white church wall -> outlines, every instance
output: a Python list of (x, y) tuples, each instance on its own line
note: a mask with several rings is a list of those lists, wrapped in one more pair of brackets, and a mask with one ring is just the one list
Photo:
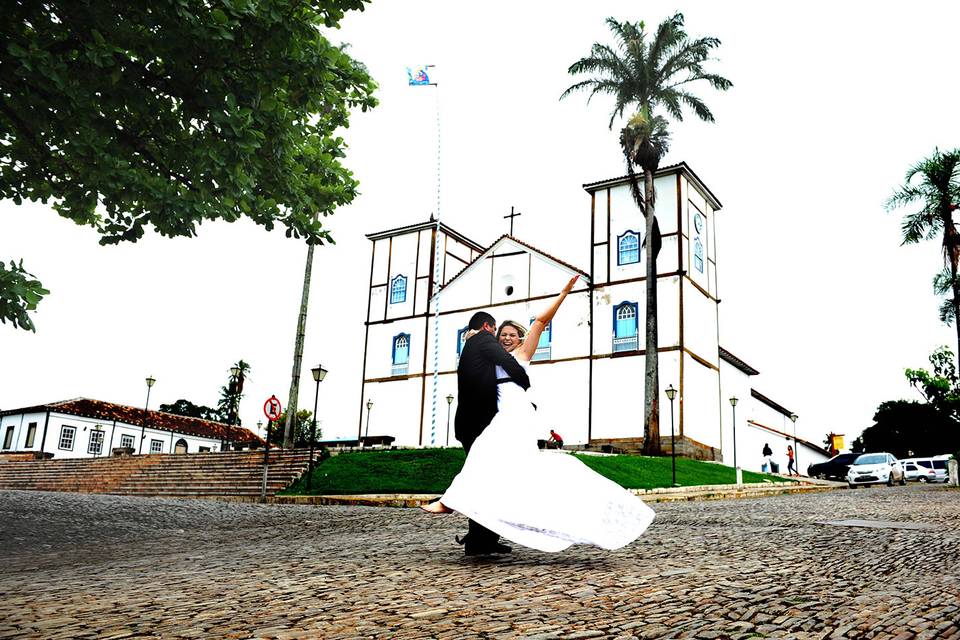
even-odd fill
[(593, 278), (596, 283), (606, 283), (609, 279), (609, 272), (607, 268), (608, 260), (607, 253), (609, 249), (608, 245), (604, 244), (605, 245), (595, 246), (593, 250), (593, 257), (594, 261), (593, 270)]
[(708, 292), (716, 298), (719, 298), (717, 278), (716, 225), (716, 216), (712, 207), (708, 204), (707, 208), (709, 229), (708, 240), (709, 254), (707, 262), (708, 278)]
[(420, 442), (420, 416), (422, 388), (423, 381), (419, 376), (407, 379), (368, 383), (364, 385), (363, 405), (365, 413), (367, 400), (373, 400), (373, 405), (369, 412), (369, 422), (366, 413), (363, 418), (361, 431), (363, 435), (389, 435), (395, 438), (394, 446), (418, 446)]
[(661, 234), (668, 234), (677, 232), (677, 188), (676, 184), (677, 178), (675, 174), (656, 178), (654, 182), (656, 191), (655, 207), (658, 223), (660, 227)]
[[(415, 266), (418, 234), (410, 233), (393, 237), (389, 263), (389, 271), (387, 281), (387, 291), (388, 301), (386, 311), (386, 319), (399, 318), (413, 315), (413, 294), (416, 277)], [(391, 294), (394, 281), (399, 277), (406, 278), (405, 293), (402, 302), (394, 302)]]
[(388, 269), (387, 265), (390, 252), (390, 239), (386, 238), (373, 241), (372, 276), (372, 283), (374, 286), (379, 285), (386, 285), (388, 278)]
[[(645, 243), (645, 220), (640, 210), (634, 202), (628, 186), (624, 185), (610, 189), (610, 235), (609, 240), (611, 244), (610, 257), (610, 280), (614, 281), (642, 277), (645, 269), (645, 252), (642, 247)], [(641, 245), (638, 263), (618, 264), (619, 248), (619, 242), (622, 236), (629, 231), (635, 232)]]
[(523, 299), (527, 297), (531, 278), (530, 277), (531, 262), (528, 252), (518, 253), (518, 246), (511, 243), (505, 243), (496, 253), (497, 257), (492, 260), (491, 281), (488, 289), (491, 303), (495, 304)]
[(393, 339), (401, 333), (409, 335), (409, 360), (406, 374), (416, 374), (422, 372), (422, 363), (424, 343), (424, 320), (420, 318), (409, 318), (388, 323), (370, 325), (368, 329), (367, 353), (365, 379), (389, 377), (393, 375)]
[(696, 193), (695, 189), (690, 189), (691, 198), (687, 203), (687, 218), (686, 222), (687, 236), (685, 244), (686, 253), (684, 260), (689, 277), (704, 289), (708, 289), (709, 285), (707, 266), (712, 254), (709, 249), (710, 245), (708, 233), (711, 223), (707, 215), (694, 200)]
[(386, 306), (387, 286), (373, 286), (370, 291), (369, 310), (369, 321), (380, 321), (384, 320), (384, 313)]
[(587, 443), (588, 421), (588, 360), (579, 360), (554, 363), (535, 363), (530, 367), (531, 387), (531, 398), (537, 405), (535, 430), (537, 437), (545, 440), (549, 438), (549, 430), (552, 428), (563, 437), (565, 444), (583, 444)]
[(663, 238), (662, 243), (661, 250), (657, 258), (657, 270), (658, 274), (670, 273), (679, 270), (678, 261), (678, 252), (677, 247), (678, 239), (676, 235)]
[(643, 433), (644, 381), (644, 360), (642, 356), (634, 355), (598, 359), (594, 362), (592, 438), (612, 438), (641, 437)]
[(684, 279), (683, 283), (684, 291), (683, 303), (684, 323), (684, 345), (690, 352), (716, 366), (719, 364), (717, 310), (717, 304)]
[(596, 192), (593, 196), (592, 204), (593, 208), (594, 236), (594, 242), (605, 242), (608, 238), (608, 208), (607, 201), (609, 189), (603, 189)]
[(722, 428), (722, 448), (724, 464), (733, 466), (733, 421), (734, 413), (729, 401), (730, 397), (735, 397), (739, 400), (736, 408), (738, 452), (738, 463), (740, 463), (739, 456), (740, 436), (744, 433), (747, 421), (751, 414), (751, 407), (753, 400), (750, 393), (752, 379), (743, 372), (725, 361), (720, 360), (720, 412)]
[(416, 283), (413, 285), (415, 289), (415, 293), (410, 293), (415, 296), (413, 314), (415, 315), (427, 313), (432, 311), (429, 298), (429, 278), (421, 278), (417, 279)]
[[(6, 434), (9, 428), (13, 426), (13, 437), (10, 448), (4, 450), (13, 451), (40, 451), (43, 429), (46, 416), (46, 412), (34, 412), (36, 413), (17, 414), (6, 416), (0, 419), (2, 426), (2, 437), (5, 441)], [(33, 440), (30, 446), (27, 446), (27, 438), (31, 424), (35, 424)]]
[(493, 264), (496, 260), (483, 259), (482, 261), (474, 265), (455, 281), (451, 283), (441, 291), (441, 309), (454, 309), (471, 308), (490, 304), (490, 287)]
[[(691, 400), (684, 401), (683, 414), (683, 431), (684, 435), (703, 444), (717, 448), (721, 447), (721, 430), (719, 372), (696, 361), (688, 354), (684, 354), (683, 383), (683, 394)], [(661, 416), (661, 431), (663, 423)], [(661, 380), (662, 385), (666, 381)]]

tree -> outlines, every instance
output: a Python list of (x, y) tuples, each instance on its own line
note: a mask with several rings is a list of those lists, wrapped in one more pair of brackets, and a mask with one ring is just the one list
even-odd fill
[(852, 447), (854, 452), (888, 452), (899, 458), (937, 455), (957, 451), (960, 447), (960, 429), (955, 419), (945, 414), (932, 404), (899, 400), (880, 403), (874, 416), (874, 424), (863, 431)]
[(9, 319), (15, 328), (21, 328), (35, 332), (35, 327), (27, 312), (35, 310), (37, 305), (44, 295), (49, 293), (32, 275), (24, 270), (22, 260), (18, 263), (11, 260), (9, 269), (0, 261), (0, 321), (5, 324)]
[(239, 417), (239, 403), (243, 396), (243, 388), (245, 380), (251, 370), (250, 365), (241, 359), (230, 368), (237, 370), (236, 376), (232, 372), (225, 386), (221, 387), (218, 405), (218, 412), (222, 421), (229, 425), (240, 424)]
[[(60, 215), (97, 230), (104, 245), (140, 239), (149, 224), (163, 236), (194, 236), (201, 221), (250, 219), (268, 229), (280, 223), (291, 237), (303, 238), (312, 245), (333, 240), (319, 220), (356, 197), (357, 180), (341, 163), (346, 145), (336, 132), (347, 125), (351, 108), (373, 108), (375, 85), (365, 68), (321, 32), (338, 26), (346, 11), (363, 9), (365, 0), (215, 0), (206, 3), (177, 0), (119, 3), (97, 0), (51, 0), (47, 2), (17, 2), (4, 7), (0, 37), (0, 198), (48, 202)], [(18, 327), (33, 328), (22, 320), (45, 292), (36, 281), (26, 289), (0, 277), (0, 315)]]
[(942, 346), (935, 350), (928, 358), (932, 366), (932, 373), (923, 368), (905, 370), (905, 375), (912, 386), (917, 389), (927, 403), (936, 408), (939, 412), (956, 420), (960, 421), (960, 382), (957, 375), (957, 368), (954, 362), (954, 354), (948, 347)]
[(294, 447), (295, 431), (292, 419), (294, 415), (300, 415), (296, 412), (299, 395), (299, 387), (307, 317), (313, 258), (314, 247), (310, 244), (308, 247), (301, 296), (301, 302), (299, 310), (295, 342), (291, 381), (287, 407), (294, 412), (288, 415), (284, 423), (284, 437), (283, 441), (284, 447)]
[(221, 422), (222, 418), (218, 410), (204, 405), (196, 405), (188, 400), (184, 399), (179, 399), (171, 404), (160, 404), (159, 411), (170, 413), (183, 416)]
[[(293, 428), (293, 435), (289, 446), (286, 442), (282, 443), (285, 448), (309, 446), (312, 426), (312, 419), (313, 415), (311, 411), (304, 409), (296, 411), (295, 418), (291, 414), (289, 422)], [(288, 412), (284, 410), (279, 419), (271, 423), (270, 438), (271, 444), (285, 440), (285, 426), (288, 422)], [(321, 436), (321, 431), (318, 423), (316, 435), (318, 440)]]
[[(656, 259), (660, 244), (659, 226), (655, 216), (654, 174), (669, 146), (668, 120), (654, 111), (660, 107), (679, 122), (683, 120), (683, 107), (689, 108), (703, 121), (714, 122), (713, 114), (702, 100), (688, 91), (687, 86), (698, 81), (704, 81), (717, 90), (727, 90), (733, 85), (729, 80), (704, 70), (703, 65), (710, 60), (711, 51), (720, 45), (720, 40), (712, 37), (692, 39), (684, 32), (684, 15), (677, 13), (661, 23), (650, 41), (643, 22), (631, 23), (608, 18), (606, 22), (616, 41), (615, 48), (597, 43), (592, 46), (591, 54), (570, 65), (568, 72), (573, 75), (594, 74), (592, 78), (575, 83), (562, 93), (561, 98), (582, 90), (589, 90), (588, 103), (597, 93), (614, 95), (615, 101), (609, 127), (628, 109), (637, 109), (620, 132), (620, 144), (627, 168), (633, 196), (645, 217), (646, 316), (644, 433), (643, 452), (648, 455), (660, 455), (657, 290)], [(634, 167), (641, 167), (644, 178), (644, 194), (640, 193)]]
[(936, 148), (933, 155), (917, 163), (907, 171), (904, 182), (886, 202), (887, 211), (913, 205), (920, 205), (920, 210), (905, 215), (902, 224), (902, 244), (912, 244), (940, 236), (945, 267), (950, 273), (944, 275), (945, 282), (935, 282), (934, 286), (944, 292), (947, 286), (953, 291), (949, 301), (958, 336), (958, 350), (960, 350), (960, 281), (958, 277), (958, 265), (960, 261), (960, 234), (953, 220), (953, 213), (960, 205), (960, 149), (942, 153)]

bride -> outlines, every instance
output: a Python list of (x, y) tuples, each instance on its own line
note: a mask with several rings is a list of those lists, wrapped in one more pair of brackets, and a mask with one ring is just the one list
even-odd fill
[[(558, 451), (540, 450), (537, 441), (546, 430), (539, 422), (535, 406), (540, 402), (534, 396), (535, 383), (532, 376), (529, 392), (512, 382), (499, 384), (498, 413), (474, 442), (462, 469), (439, 501), (420, 507), (431, 513), (458, 512), (500, 535), (521, 545), (548, 552), (558, 552), (574, 544), (591, 544), (607, 549), (617, 549), (635, 540), (654, 520), (654, 512), (635, 495), (590, 469), (574, 456)], [(577, 280), (578, 276), (570, 281), (550, 307), (534, 320), (528, 332), (521, 324), (507, 320), (500, 326), (497, 336), (501, 344), (524, 368), (528, 368), (541, 334)], [(501, 368), (497, 367), (498, 378), (507, 377)]]

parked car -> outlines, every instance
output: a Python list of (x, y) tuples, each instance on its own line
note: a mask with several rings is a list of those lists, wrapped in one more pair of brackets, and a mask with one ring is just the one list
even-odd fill
[(853, 487), (866, 484), (885, 483), (891, 486), (897, 481), (902, 485), (906, 485), (906, 477), (899, 461), (892, 455), (885, 452), (879, 453), (868, 453), (858, 456), (850, 466), (846, 477), (849, 487)]
[(904, 469), (905, 476), (908, 481), (916, 481), (922, 483), (933, 482), (937, 482), (937, 475), (934, 469), (922, 466), (911, 460), (903, 460), (901, 462)]
[(807, 471), (807, 476), (824, 479), (831, 478), (839, 480), (844, 480), (847, 475), (848, 468), (860, 454), (856, 453), (841, 453), (826, 461), (820, 463), (809, 465)]
[(914, 458), (906, 459), (901, 462), (908, 462), (913, 463), (926, 469), (934, 471), (935, 475), (933, 482), (948, 482), (948, 473), (947, 462), (950, 456), (948, 455), (941, 455), (924, 458)]

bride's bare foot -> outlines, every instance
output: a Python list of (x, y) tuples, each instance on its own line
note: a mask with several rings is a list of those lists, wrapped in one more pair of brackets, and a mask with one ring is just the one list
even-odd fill
[(420, 509), (429, 513), (438, 514), (442, 514), (451, 513), (454, 511), (444, 505), (438, 500), (438, 501), (420, 505)]

